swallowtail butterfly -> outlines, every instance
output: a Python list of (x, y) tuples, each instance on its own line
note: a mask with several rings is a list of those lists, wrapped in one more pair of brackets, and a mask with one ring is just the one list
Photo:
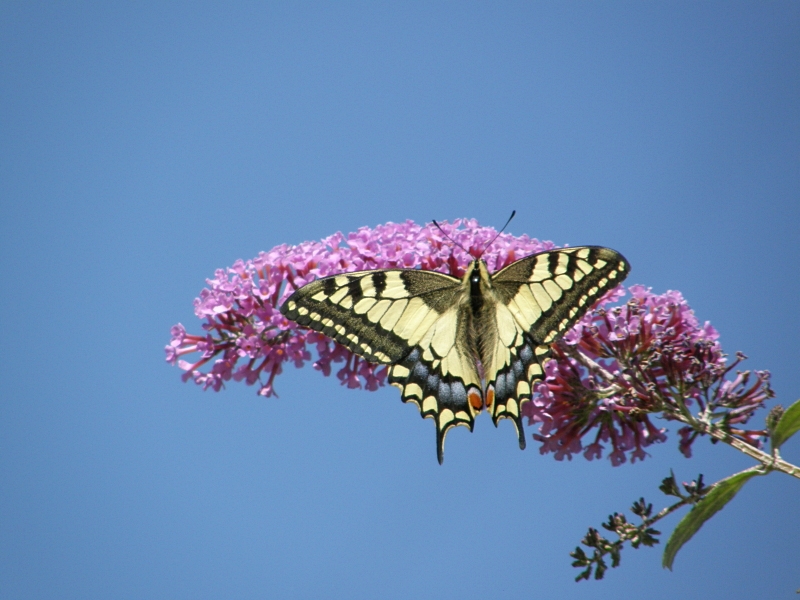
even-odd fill
[(283, 315), (301, 325), (323, 333), (370, 362), (390, 365), (388, 381), (400, 389), (403, 402), (414, 401), (423, 417), (435, 420), (438, 461), (442, 463), (445, 435), (452, 426), (467, 426), (472, 432), (475, 417), (483, 408), (490, 412), (495, 425), (505, 417), (515, 424), (521, 449), (526, 446), (520, 407), (530, 400), (534, 384), (544, 378), (543, 366), (549, 356), (551, 345), (564, 335), (603, 295), (623, 281), (629, 272), (629, 263), (616, 251), (603, 247), (587, 246), (552, 250), (525, 257), (490, 275), (483, 259), (473, 259), (461, 280), (441, 273), (414, 269), (387, 269), (346, 273), (318, 279), (295, 291), (280, 308)]

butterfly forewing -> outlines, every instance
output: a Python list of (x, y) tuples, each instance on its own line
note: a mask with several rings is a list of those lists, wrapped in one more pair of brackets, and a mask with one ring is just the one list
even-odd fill
[(281, 307), (281, 313), (302, 325), (323, 333), (370, 361), (381, 363), (395, 363), (410, 351), (409, 336), (430, 326), (440, 314), (427, 297), (447, 296), (449, 290), (458, 286), (458, 280), (442, 274), (427, 272), (426, 285), (417, 295), (411, 292), (406, 282), (408, 272), (399, 270), (381, 270), (346, 273), (316, 280), (296, 291)]
[(513, 420), (520, 435), (520, 446), (524, 448), (524, 437), (522, 433), (521, 404), (530, 399), (534, 384), (543, 379), (543, 367), (550, 354), (550, 345), (564, 335), (605, 293), (614, 288), (627, 276), (629, 269), (627, 261), (618, 252), (602, 247), (574, 247), (545, 252), (522, 259), (504, 268), (492, 277), (492, 290), (496, 300), (496, 318), (498, 334), (490, 365), (486, 372), (486, 401), (491, 410), (494, 421), (504, 418)]

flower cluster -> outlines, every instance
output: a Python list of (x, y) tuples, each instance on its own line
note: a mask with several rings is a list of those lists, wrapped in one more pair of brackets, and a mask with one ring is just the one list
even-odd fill
[[(541, 423), (541, 432), (533, 437), (542, 443), (541, 452), (554, 452), (558, 460), (583, 450), (586, 459), (600, 457), (606, 443), (613, 449), (609, 457), (614, 465), (645, 457), (644, 447), (665, 439), (664, 431), (651, 424), (648, 415), (654, 413), (686, 422), (686, 407), (694, 403), (709, 425), (715, 419), (732, 434), (756, 445), (764, 432), (750, 432), (732, 427), (743, 424), (770, 394), (767, 373), (757, 373), (753, 384), (748, 372), (738, 374), (731, 382), (725, 378), (735, 365), (727, 366), (713, 326), (700, 325), (678, 291), (656, 296), (642, 286), (630, 287), (631, 298), (624, 306), (608, 307), (626, 294), (621, 287), (611, 293), (553, 348), (553, 359), (546, 366), (546, 380), (537, 385), (535, 398), (523, 406), (530, 423)], [(381, 268), (420, 268), (462, 277), (473, 256), (481, 254), (491, 273), (525, 256), (557, 247), (552, 242), (501, 234), (472, 220), (421, 226), (410, 221), (381, 225), (294, 246), (281, 245), (215, 273), (194, 303), (195, 313), (203, 322), (204, 335), (191, 335), (179, 324), (171, 328), (172, 340), (166, 348), (167, 361), (185, 370), (183, 378), (218, 392), (230, 380), (259, 385), (259, 394), (268, 397), (275, 394), (274, 382), (287, 361), (300, 368), (316, 354), (314, 368), (329, 376), (336, 362), (338, 379), (347, 387), (374, 390), (386, 382), (387, 367), (367, 362), (325, 336), (294, 324), (278, 311), (288, 295), (314, 279), (340, 273)], [(701, 428), (691, 426), (680, 431), (682, 452), (687, 453)], [(582, 439), (594, 432), (594, 440), (583, 449)], [(185, 358), (196, 354), (193, 363)]]
[[(732, 426), (744, 424), (772, 393), (769, 387), (769, 372), (757, 372), (753, 382), (749, 371), (738, 372), (732, 381), (726, 378), (745, 356), (739, 354), (730, 366), (718, 342), (718, 332), (707, 322), (701, 325), (680, 293), (674, 290), (658, 296), (639, 284), (629, 287), (631, 297), (626, 304), (609, 308), (605, 306), (624, 297), (625, 293), (620, 287), (586, 315), (553, 349), (554, 359), (546, 363), (546, 380), (537, 385), (538, 396), (524, 405), (523, 410), (530, 423), (541, 422), (541, 431), (533, 437), (542, 443), (541, 453), (553, 452), (558, 461), (582, 450), (586, 459), (600, 458), (605, 442), (614, 448), (608, 457), (615, 466), (624, 463), (628, 452), (633, 463), (646, 457), (645, 447), (665, 440), (664, 430), (654, 426), (649, 417), (653, 414), (690, 424), (679, 430), (681, 452), (690, 457), (692, 442), (710, 426), (717, 426), (755, 446), (760, 446), (765, 430), (742, 430)], [(593, 441), (585, 446), (583, 441), (593, 433)]]

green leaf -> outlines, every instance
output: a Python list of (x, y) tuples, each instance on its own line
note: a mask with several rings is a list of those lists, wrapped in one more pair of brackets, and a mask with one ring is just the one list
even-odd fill
[(662, 566), (671, 570), (674, 559), (680, 548), (693, 537), (703, 524), (726, 505), (738, 492), (748, 480), (759, 473), (755, 471), (745, 471), (717, 482), (706, 496), (699, 500), (689, 513), (679, 522), (666, 545), (662, 561)]
[(786, 441), (800, 429), (800, 399), (784, 411), (774, 430), (771, 439), (772, 448), (777, 449)]

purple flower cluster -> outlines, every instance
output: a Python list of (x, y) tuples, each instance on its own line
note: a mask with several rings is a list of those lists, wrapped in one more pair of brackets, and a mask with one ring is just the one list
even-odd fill
[[(632, 297), (626, 304), (609, 308), (605, 306), (624, 297), (626, 293), (620, 288), (609, 294), (553, 348), (553, 359), (546, 364), (546, 381), (536, 385), (538, 396), (524, 405), (523, 412), (531, 423), (541, 422), (541, 431), (533, 437), (542, 443), (541, 453), (553, 452), (558, 461), (582, 450), (586, 459), (600, 458), (606, 442), (614, 449), (608, 457), (615, 466), (624, 463), (628, 452), (633, 463), (646, 457), (644, 449), (652, 443), (666, 441), (664, 430), (654, 426), (648, 415), (657, 414), (666, 419), (692, 423), (679, 430), (681, 451), (689, 458), (691, 445), (705, 425), (714, 425), (758, 447), (766, 431), (740, 430), (732, 426), (744, 424), (772, 393), (769, 387), (769, 372), (758, 372), (750, 385), (750, 372), (739, 372), (733, 380), (725, 379), (744, 357), (740, 354), (730, 366), (718, 342), (718, 332), (707, 322), (701, 325), (680, 293), (672, 290), (658, 296), (639, 284), (628, 288)], [(592, 442), (585, 446), (583, 439), (593, 435)]]
[[(248, 261), (239, 260), (226, 270), (219, 269), (194, 303), (195, 313), (203, 322), (204, 335), (189, 335), (180, 323), (171, 329), (171, 342), (166, 348), (167, 361), (184, 369), (184, 381), (191, 379), (206, 389), (218, 391), (231, 379), (259, 385), (259, 394), (266, 397), (275, 395), (274, 382), (287, 361), (300, 368), (316, 354), (314, 368), (329, 376), (336, 362), (338, 379), (347, 387), (374, 390), (386, 383), (387, 366), (368, 363), (336, 342), (285, 319), (278, 309), (290, 293), (314, 279), (334, 274), (382, 268), (420, 268), (462, 277), (473, 256), (482, 254), (491, 273), (527, 255), (557, 247), (551, 242), (502, 234), (486, 249), (497, 233), (492, 227), (480, 227), (474, 219), (439, 223), (448, 236), (465, 250), (453, 245), (434, 225), (421, 226), (409, 221), (362, 228), (345, 236), (339, 232), (318, 242), (279, 246)], [(754, 444), (763, 432), (747, 432), (730, 427), (744, 423), (769, 394), (768, 374), (759, 373), (750, 388), (748, 372), (728, 382), (724, 378), (732, 367), (726, 367), (715, 330), (707, 324), (700, 326), (678, 291), (657, 296), (641, 286), (631, 287), (632, 299), (624, 306), (604, 308), (626, 294), (621, 287), (611, 293), (554, 347), (554, 359), (547, 364), (547, 380), (538, 385), (533, 401), (523, 405), (530, 422), (541, 422), (541, 432), (533, 437), (542, 443), (542, 452), (554, 452), (558, 460), (583, 450), (581, 439), (595, 429), (594, 440), (583, 451), (587, 458), (601, 457), (604, 442), (612, 445), (611, 462), (620, 465), (630, 451), (632, 460), (643, 459), (647, 445), (665, 439), (664, 431), (653, 426), (647, 414), (660, 413), (671, 419), (681, 418), (681, 403), (695, 402), (706, 414), (723, 409), (730, 432)], [(690, 427), (688, 433), (681, 429), (681, 449), (687, 453), (698, 429)]]

